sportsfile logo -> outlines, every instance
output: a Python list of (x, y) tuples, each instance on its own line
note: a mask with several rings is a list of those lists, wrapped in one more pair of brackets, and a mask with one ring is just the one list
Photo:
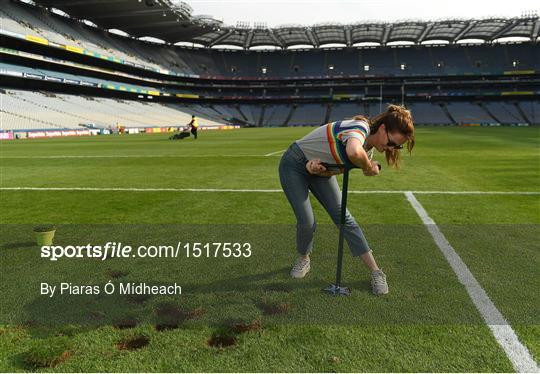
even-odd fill
[(132, 254), (133, 248), (128, 245), (122, 245), (122, 243), (108, 242), (104, 245), (93, 245), (89, 243), (85, 245), (72, 245), (62, 246), (58, 245), (44, 246), (41, 247), (41, 257), (50, 259), (52, 261), (56, 261), (60, 258), (98, 258), (103, 261), (109, 258), (127, 258), (136, 256)]
[(252, 254), (252, 247), (251, 243), (223, 242), (201, 243), (203, 242), (178, 242), (175, 246), (171, 245), (141, 245), (135, 248), (129, 245), (125, 245), (120, 242), (108, 242), (104, 245), (93, 245), (89, 243), (85, 245), (71, 245), (63, 246), (59, 245), (41, 246), (41, 257), (49, 259), (51, 261), (57, 261), (61, 258), (97, 258), (103, 261), (109, 258), (128, 258), (132, 257), (147, 258), (177, 258), (181, 257), (190, 258), (249, 258)]

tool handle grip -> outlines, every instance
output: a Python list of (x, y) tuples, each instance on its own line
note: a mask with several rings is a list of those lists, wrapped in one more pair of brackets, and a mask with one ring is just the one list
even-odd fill
[[(338, 171), (342, 169), (342, 168), (346, 168), (347, 166), (340, 164), (335, 164), (323, 162), (320, 163), (328, 170), (331, 171)], [(382, 169), (382, 165), (378, 164), (377, 165), (380, 171)], [(355, 168), (357, 167), (349, 167), (349, 169)]]

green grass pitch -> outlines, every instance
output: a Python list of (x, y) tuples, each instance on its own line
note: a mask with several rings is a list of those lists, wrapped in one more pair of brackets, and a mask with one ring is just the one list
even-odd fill
[[(380, 176), (369, 179), (356, 170), (351, 173), (350, 190), (372, 192), (349, 194), (349, 209), (364, 229), (378, 261), (388, 277), (391, 292), (382, 298), (370, 295), (369, 274), (346, 250), (343, 277), (354, 293), (348, 298), (334, 298), (321, 292), (335, 277), (337, 230), (317, 202), (312, 199), (318, 224), (310, 274), (303, 280), (292, 280), (287, 274), (296, 257), (294, 245), (294, 216), (280, 188), (277, 170), (281, 151), (311, 128), (253, 129), (201, 132), (198, 140), (169, 141), (165, 134), (8, 141), (0, 142), (0, 295), (0, 371), (106, 372), (111, 371), (220, 371), (331, 372), (335, 371), (506, 372), (514, 369), (404, 194), (396, 191), (436, 191), (415, 195), (536, 360), (540, 360), (540, 270), (540, 133), (538, 128), (472, 128), (422, 127), (417, 130), (417, 146), (398, 172), (386, 167)], [(57, 224), (56, 244), (116, 241), (136, 244), (153, 243), (241, 241), (253, 244), (250, 258), (148, 259), (61, 259), (55, 262), (41, 258), (31, 232), (33, 224)], [(183, 295), (139, 297), (120, 295), (63, 295), (52, 298), (39, 294), (40, 282), (103, 285), (109, 282), (180, 283)], [(508, 194), (451, 194), (440, 192), (512, 192)]]

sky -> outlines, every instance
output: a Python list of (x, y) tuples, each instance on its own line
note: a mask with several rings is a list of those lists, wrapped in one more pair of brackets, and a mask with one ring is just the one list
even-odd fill
[(227, 25), (236, 26), (238, 21), (249, 22), (252, 26), (254, 22), (265, 23), (269, 27), (275, 27), (280, 25), (297, 24), (309, 26), (319, 23), (336, 22), (346, 24), (369, 21), (381, 21), (390, 22), (402, 20), (434, 20), (462, 18), (509, 17), (522, 16), (524, 12), (535, 11), (540, 16), (540, 8), (539, 1), (523, 0), (512, 1), (506, 0), (479, 1), (471, 0), (459, 0), (433, 1), (424, 0), (416, 1), (378, 0), (268, 0), (264, 1), (256, 0), (183, 0), (193, 8), (193, 15), (209, 15), (222, 21)]

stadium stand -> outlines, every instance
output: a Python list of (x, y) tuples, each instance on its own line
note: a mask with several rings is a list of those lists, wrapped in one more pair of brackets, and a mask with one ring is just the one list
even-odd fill
[(495, 103), (489, 102), (484, 103), (479, 103), (485, 111), (489, 113), (491, 117), (495, 120), (495, 123), (506, 124), (513, 124), (526, 123), (522, 116), (514, 105), (510, 103), (500, 102)]
[(343, 103), (339, 104), (331, 106), (331, 112), (329, 118), (329, 122), (341, 120), (347, 118), (351, 118), (356, 115), (363, 114), (365, 110), (363, 105), (356, 103)]
[(234, 110), (234, 108), (229, 106), (223, 105), (215, 105), (215, 104), (210, 106), (210, 108), (214, 110), (218, 116), (228, 122), (235, 122), (235, 118), (238, 118), (239, 116)]
[(73, 20), (47, 12), (43, 9), (37, 8), (27, 5), (12, 6), (15, 5), (8, 0), (0, 0), (0, 20), (3, 28), (10, 31), (19, 32), (23, 34), (36, 35), (56, 43), (74, 46), (90, 50), (136, 63), (158, 68), (161, 66), (152, 62), (153, 59), (149, 56), (145, 59), (137, 57), (138, 51), (130, 51), (128, 39), (122, 42), (115, 41), (116, 37), (108, 33), (98, 32), (98, 30), (85, 30), (90, 27)]
[[(297, 27), (264, 30), (209, 27), (186, 18), (186, 23), (172, 30), (158, 22), (129, 25), (131, 37), (120, 36), (105, 30), (125, 21), (115, 14), (102, 18), (103, 9), (96, 9), (87, 14), (73, 14), (77, 19), (54, 14), (46, 8), (51, 6), (76, 13), (78, 8), (69, 2), (38, 0), (36, 6), (12, 0), (0, 0), (0, 17), (3, 41), (12, 44), (0, 51), (11, 59), (0, 62), (0, 74), (9, 79), (10, 94), (3, 94), (10, 105), (3, 108), (8, 124), (15, 124), (15, 117), (22, 118), (18, 126), (42, 127), (46, 126), (74, 128), (83, 120), (109, 127), (117, 122), (135, 126), (173, 125), (178, 117), (185, 124), (193, 113), (213, 124), (233, 123), (248, 126), (289, 126), (316, 125), (360, 114), (375, 116), (389, 103), (403, 103), (412, 110), (418, 124), (454, 125), (459, 124), (538, 124), (540, 52), (536, 42), (540, 28), (538, 17), (528, 20), (508, 19), (459, 21), (455, 25), (442, 21), (433, 22), (425, 35), (412, 35), (414, 28), (390, 24), (372, 25), (371, 33), (357, 25)], [(125, 2), (125, 13), (139, 20), (157, 20), (142, 2)], [(263, 51), (248, 50), (251, 45), (276, 45), (281, 48), (296, 44), (312, 44), (314, 49)], [(108, 72), (99, 74), (84, 69), (62, 66), (71, 58), (78, 63), (106, 68)], [(499, 44), (492, 41), (505, 36), (530, 36), (531, 42)], [(19, 65), (24, 57), (17, 54), (16, 47), (28, 51), (40, 46), (33, 59)], [(174, 46), (175, 42), (186, 37), (192, 42), (207, 46), (203, 48)], [(459, 44), (455, 42), (475, 35), (485, 40), (484, 44)], [(161, 38), (170, 44), (158, 44), (137, 40), (142, 35)], [(343, 48), (319, 48), (328, 38), (347, 46)], [(421, 42), (431, 39), (449, 41), (448, 45), (423, 46)], [(206, 48), (221, 44), (240, 46), (245, 50), (229, 50)], [(354, 43), (379, 41), (381, 46), (354, 48)], [(415, 45), (390, 46), (386, 43), (402, 40), (415, 41)], [(48, 96), (29, 93), (28, 84), (38, 91), (56, 92)], [(51, 113), (38, 116), (29, 109), (33, 105)], [(52, 42), (45, 50), (43, 40), (33, 40), (27, 36), (38, 36)], [(98, 26), (92, 27), (79, 21), (85, 17)], [(157, 4), (163, 12), (168, 11), (165, 2)], [(65, 53), (72, 47), (81, 48), (70, 55)], [(62, 49), (61, 64), (55, 48)], [(130, 97), (124, 93), (131, 90), (138, 92)], [(59, 84), (68, 82), (72, 86), (59, 88)], [(14, 36), (8, 33), (20, 33), (17, 43)], [(174, 103), (173, 96), (183, 98)], [(91, 100), (82, 97), (100, 96)]]
[(478, 105), (473, 103), (457, 102), (451, 102), (447, 104), (447, 108), (450, 113), (451, 117), (459, 124), (469, 124), (473, 123), (484, 124), (495, 123), (495, 121), (482, 107)]
[(261, 107), (250, 105), (251, 106), (245, 105), (241, 105), (237, 108), (240, 114), (247, 122), (248, 123), (252, 125), (256, 125), (258, 124), (261, 117)]
[(295, 108), (292, 116), (288, 122), (288, 125), (294, 126), (309, 125), (322, 125), (325, 121), (326, 110), (326, 106), (319, 104), (306, 104)]
[(532, 124), (539, 125), (540, 123), (540, 101), (523, 101), (525, 102), (516, 103), (515, 105), (517, 109), (521, 112), (523, 117), (525, 118), (527, 122)]
[[(199, 117), (208, 119), (209, 125), (215, 125), (228, 123), (220, 116), (207, 104), (203, 105), (193, 104), (173, 104), (168, 106), (175, 109), (179, 111), (184, 111), (189, 112)], [(191, 120), (191, 116), (189, 116), (188, 120), (183, 124), (187, 124)]]
[[(46, 79), (55, 78), (62, 80), (69, 79), (75, 81), (83, 81), (90, 84), (97, 86), (117, 85), (121, 86), (123, 83), (108, 80), (85, 76), (76, 75), (68, 73), (55, 71), (46, 69), (37, 68), (33, 68), (25, 66), (19, 66), (12, 64), (0, 63), (0, 71), (19, 72), (19, 73), (28, 74), (28, 73), (44, 77), (49, 77)], [(146, 86), (133, 86), (139, 89), (146, 90), (154, 90), (155, 88), (150, 87)]]
[(286, 122), (290, 115), (293, 106), (283, 105), (268, 105), (265, 109), (265, 116), (263, 124), (267, 126), (285, 126)]
[[(29, 5), (16, 5), (8, 0), (0, 0), (1, 9), (0, 14), (4, 29), (25, 34), (36, 34), (53, 42), (76, 46), (149, 67), (169, 69), (184, 74), (255, 77), (260, 76), (290, 76), (372, 74), (398, 75), (403, 74), (455, 73), (466, 70), (504, 69), (514, 67), (514, 61), (522, 69), (539, 68), (540, 54), (537, 47), (533, 53), (527, 45), (516, 45), (462, 46), (456, 45), (427, 47), (413, 46), (355, 49), (319, 49), (303, 51), (252, 52), (244, 51), (235, 51), (223, 52), (218, 50), (175, 48), (143, 42), (105, 32), (71, 19), (47, 12), (45, 9), (33, 7)], [(262, 72), (262, 67), (266, 68), (266, 73)]]
[(92, 124), (98, 127), (114, 127), (118, 124), (128, 127), (154, 127), (159, 126), (170, 127), (183, 126), (190, 122), (192, 113), (197, 113), (201, 118), (199, 123), (203, 126), (218, 126), (224, 124), (209, 119), (202, 113), (186, 106), (171, 106), (154, 103), (150, 103), (131, 101), (130, 102), (117, 99), (97, 98), (39, 92), (8, 90), (1, 94), (2, 108), (2, 129), (24, 130), (33, 129), (60, 128), (73, 129)]
[(453, 121), (447, 116), (445, 112), (440, 105), (429, 103), (425, 103), (419, 102), (417, 103), (410, 103), (408, 107), (414, 115), (415, 122), (419, 124), (426, 124), (447, 125), (452, 124)]

